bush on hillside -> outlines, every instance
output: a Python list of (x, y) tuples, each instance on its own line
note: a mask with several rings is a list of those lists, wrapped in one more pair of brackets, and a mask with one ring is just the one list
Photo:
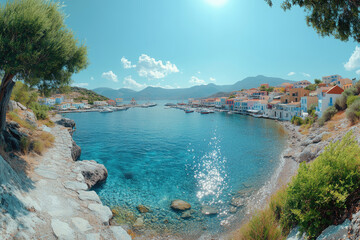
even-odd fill
[(346, 96), (342, 94), (341, 96), (337, 98), (334, 105), (337, 110), (340, 111), (345, 110), (347, 107), (347, 96)]
[(13, 91), (12, 92), (11, 99), (24, 105), (28, 107), (31, 103), (36, 102), (38, 97), (38, 93), (34, 90), (30, 89), (27, 85), (23, 83), (18, 81), (14, 87)]
[(300, 231), (305, 232), (311, 238), (315, 238), (327, 227), (333, 223), (334, 219), (342, 214), (346, 207), (346, 201), (351, 194), (360, 187), (360, 157), (359, 159), (360, 148), (352, 133), (348, 133), (342, 140), (335, 143), (331, 143), (319, 157), (310, 164), (302, 163), (299, 168), (298, 173), (289, 185), (286, 191), (285, 204), (278, 204), (280, 207), (280, 220), (281, 224), (284, 229), (289, 229), (296, 224), (300, 226)]
[(30, 104), (30, 108), (34, 113), (36, 116), (38, 120), (44, 120), (48, 118), (48, 111), (51, 109), (48, 106), (39, 104), (40, 103), (34, 102)]
[(359, 99), (359, 96), (348, 96), (347, 101), (347, 107), (349, 108), (355, 100)]
[(358, 99), (354, 101), (346, 111), (346, 116), (349, 121), (353, 124), (360, 120), (360, 100)]
[(302, 118), (297, 116), (293, 116), (292, 120), (291, 118), (291, 123), (297, 126), (299, 126), (303, 124), (303, 119)]
[(324, 112), (322, 116), (319, 120), (318, 122), (320, 126), (323, 126), (325, 122), (329, 121), (338, 111), (334, 106), (330, 106), (332, 107), (328, 107)]

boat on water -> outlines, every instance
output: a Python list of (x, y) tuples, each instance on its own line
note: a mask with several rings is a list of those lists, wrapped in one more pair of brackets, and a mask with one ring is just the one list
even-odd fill
[(105, 108), (99, 111), (101, 113), (109, 113), (113, 112), (113, 110), (109, 108)]
[(234, 113), (233, 111), (228, 111), (227, 114), (231, 114), (230, 115)]
[(176, 106), (176, 104), (172, 103), (167, 103), (163, 106), (170, 107)]
[(195, 110), (189, 109), (185, 109), (185, 113), (193, 113), (194, 111)]
[(143, 104), (139, 107), (145, 108), (154, 107), (158, 105), (155, 103), (145, 103), (147, 104)]
[(208, 114), (213, 113), (213, 111), (206, 109), (201, 109), (200, 113), (203, 114)]

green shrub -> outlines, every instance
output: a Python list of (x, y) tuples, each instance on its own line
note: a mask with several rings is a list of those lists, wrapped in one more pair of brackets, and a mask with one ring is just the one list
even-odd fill
[(287, 196), (281, 214), (280, 221), (283, 228), (286, 229), (293, 227), (296, 223), (300, 226), (300, 231), (305, 232), (310, 238), (314, 238), (320, 234), (325, 228), (332, 224), (336, 216), (341, 215), (346, 207), (346, 201), (353, 192), (360, 187), (360, 158), (359, 160), (360, 147), (351, 133), (348, 133), (342, 140), (335, 143), (331, 143), (319, 157), (315, 161), (310, 164), (302, 163), (299, 168), (297, 176), (293, 178), (286, 191)]
[(322, 116), (319, 120), (318, 122), (320, 126), (323, 126), (325, 122), (331, 120), (332, 117), (337, 113), (337, 109), (333, 106), (329, 107), (324, 111), (324, 112)]
[(345, 110), (347, 107), (347, 96), (342, 94), (341, 96), (337, 98), (334, 105), (337, 110), (340, 111)]
[(353, 124), (360, 120), (360, 100), (355, 100), (346, 111), (346, 116), (351, 123), (352, 124)]
[(291, 123), (297, 126), (299, 126), (303, 124), (303, 119), (302, 118), (297, 116), (293, 116), (292, 120), (291, 118)]
[(23, 154), (27, 154), (29, 152), (31, 143), (30, 139), (27, 137), (23, 137), (25, 136), (21, 137), (20, 142), (20, 147), (21, 151)]
[(36, 102), (34, 102), (30, 104), (30, 108), (34, 113), (38, 120), (44, 120), (48, 118), (48, 112), (50, 108), (45, 105), (42, 105)]
[(359, 99), (359, 96), (348, 96), (347, 101), (347, 107), (349, 108), (350, 107), (352, 103), (358, 99)]
[(42, 155), (43, 152), (45, 148), (44, 143), (41, 141), (36, 140), (36, 141), (33, 142), (33, 148), (34, 152), (35, 152), (40, 155)]

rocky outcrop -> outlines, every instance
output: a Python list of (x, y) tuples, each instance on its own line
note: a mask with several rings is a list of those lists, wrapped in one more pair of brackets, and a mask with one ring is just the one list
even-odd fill
[(68, 118), (63, 118), (58, 121), (56, 123), (65, 127), (73, 129), (77, 126), (76, 125), (75, 121)]
[(202, 206), (202, 209), (201, 210), (202, 214), (207, 215), (214, 215), (218, 214), (218, 210), (214, 207), (210, 206), (205, 205), (207, 206)]
[(172, 209), (178, 211), (183, 211), (187, 210), (191, 208), (191, 205), (188, 203), (182, 200), (177, 199), (177, 200), (172, 201), (171, 206)]
[(83, 176), (88, 187), (90, 189), (96, 185), (100, 184), (106, 181), (108, 174), (107, 170), (104, 165), (98, 163), (92, 160), (83, 160), (85, 161), (80, 161), (76, 162), (76, 169), (80, 171)]
[(72, 140), (72, 144), (71, 155), (73, 160), (76, 161), (80, 158), (81, 154), (81, 150), (80, 146), (78, 146), (74, 140)]
[(149, 212), (149, 208), (143, 205), (139, 205), (138, 204), (137, 209), (140, 213), (145, 213)]

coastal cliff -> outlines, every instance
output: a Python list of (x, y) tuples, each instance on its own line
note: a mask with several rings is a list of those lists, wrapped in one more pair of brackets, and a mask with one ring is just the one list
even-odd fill
[[(54, 147), (45, 152), (42, 156), (38, 155), (31, 159), (23, 160), (22, 164), (26, 165), (27, 171), (20, 169), (15, 169), (0, 156), (0, 206), (2, 210), (0, 214), (2, 225), (0, 232), (0, 239), (113, 239), (130, 240), (131, 238), (124, 229), (119, 226), (110, 226), (109, 222), (112, 217), (111, 209), (103, 205), (98, 195), (89, 189), (97, 183), (106, 179), (107, 172), (104, 166), (91, 161), (74, 162), (72, 154), (74, 148), (73, 141), (68, 128), (59, 125), (45, 129), (55, 137)], [(12, 159), (7, 159), (11, 163)]]

